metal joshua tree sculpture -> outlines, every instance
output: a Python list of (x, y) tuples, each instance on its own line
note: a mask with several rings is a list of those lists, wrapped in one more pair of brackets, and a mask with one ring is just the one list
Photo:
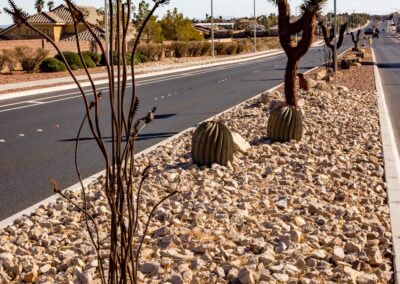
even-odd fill
[[(286, 69), (284, 85), (286, 105), (278, 108), (272, 111), (268, 121), (268, 132), (270, 139), (274, 142), (288, 142), (292, 140), (301, 140), (302, 134), (302, 115), (298, 105), (298, 92), (297, 73), (300, 59), (306, 54), (312, 42), (313, 36), (315, 32), (317, 20), (320, 11), (327, 0), (305, 0), (301, 6), (302, 14), (301, 18), (292, 23), (290, 20), (291, 14), (290, 6), (287, 0), (268, 0), (278, 6), (279, 15), (278, 22), (280, 43), (286, 54), (288, 59)], [(302, 33), (302, 37), (298, 44), (292, 42), (292, 35)]]
[[(134, 55), (144, 28), (156, 9), (162, 4), (166, 4), (167, 0), (153, 0), (154, 4), (146, 19), (138, 31), (132, 50), (128, 51), (126, 47), (128, 29), (131, 18), (132, 0), (107, 0), (110, 8), (110, 17), (116, 20), (110, 21), (110, 54), (114, 54), (108, 62), (103, 42), (95, 32), (95, 27), (88, 23), (84, 14), (71, 0), (64, 0), (73, 20), (76, 38), (76, 45), (87, 76), (88, 76), (94, 96), (92, 101), (87, 100), (90, 96), (89, 92), (83, 89), (57, 45), (50, 37), (29, 23), (29, 15), (16, 5), (14, 1), (9, 0), (9, 8), (4, 9), (18, 24), (27, 26), (52, 44), (60, 55), (69, 72), (80, 91), (85, 108), (82, 121), (77, 134), (75, 153), (75, 164), (77, 174), (82, 186), (82, 203), (78, 204), (75, 200), (61, 190), (60, 186), (54, 179), (50, 179), (56, 193), (60, 194), (83, 213), (88, 234), (97, 253), (99, 277), (102, 284), (131, 283), (137, 283), (139, 260), (142, 246), (155, 209), (165, 200), (177, 192), (174, 191), (158, 201), (154, 200), (150, 202), (153, 206), (152, 210), (148, 213), (141, 210), (142, 195), (141, 191), (151, 171), (150, 165), (144, 169), (140, 174), (136, 174), (134, 155), (135, 141), (141, 130), (154, 119), (155, 107), (143, 118), (136, 119), (139, 102), (135, 88), (134, 65)], [(104, 160), (106, 172), (105, 181), (102, 192), (108, 202), (110, 213), (108, 224), (101, 224), (109, 229), (108, 234), (105, 238), (101, 237), (98, 224), (94, 216), (94, 212), (87, 208), (87, 192), (82, 182), (78, 160), (78, 152), (80, 136), (84, 124), (88, 124), (92, 135)], [(78, 25), (84, 25), (96, 42), (104, 56), (108, 75), (108, 94), (102, 99), (102, 103), (107, 104), (111, 114), (101, 114), (99, 106), (102, 95), (94, 83), (83, 58), (78, 35)], [(104, 130), (101, 126), (100, 121), (110, 120), (111, 129), (106, 132), (111, 133), (112, 139), (111, 147), (108, 147), (103, 139)], [(128, 90), (128, 54), (131, 55), (132, 88)], [(141, 230), (140, 218), (147, 213), (147, 221)], [(117, 67), (113, 68), (115, 60)]]
[(351, 31), (351, 34), (352, 40), (354, 44), (354, 48), (352, 49), (354, 52), (358, 52), (359, 51), (358, 44), (360, 40), (361, 30), (362, 29), (358, 30), (356, 36), (353, 31), (352, 33)]
[[(328, 32), (327, 28), (322, 22), (319, 24), (322, 30), (325, 44), (331, 50), (332, 58), (332, 66), (336, 60), (336, 56), (334, 51), (335, 47), (334, 40), (334, 30), (333, 26)], [(337, 50), (342, 46), (344, 38), (344, 35), (347, 28), (347, 23), (341, 25), (339, 32), (339, 38), (336, 44), (336, 48)]]

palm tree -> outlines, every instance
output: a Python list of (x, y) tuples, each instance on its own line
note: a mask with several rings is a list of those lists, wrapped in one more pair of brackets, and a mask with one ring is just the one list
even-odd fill
[(43, 0), (36, 0), (35, 3), (35, 8), (39, 14), (40, 13), (43, 11), (45, 5), (45, 1)]
[(55, 3), (54, 2), (50, 0), (50, 2), (49, 0), (47, 4), (49, 11), (52, 11), (55, 5)]

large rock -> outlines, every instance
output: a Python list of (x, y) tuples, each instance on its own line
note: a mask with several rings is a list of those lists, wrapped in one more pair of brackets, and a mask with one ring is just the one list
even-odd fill
[(251, 271), (247, 268), (242, 268), (239, 273), (238, 276), (238, 278), (241, 284), (248, 284), (255, 283), (253, 275)]
[(316, 89), (323, 91), (327, 91), (331, 90), (331, 87), (324, 81), (317, 81), (315, 86), (315, 90)]
[(0, 266), (3, 266), (4, 269), (7, 269), (13, 266), (13, 261), (14, 257), (12, 253), (8, 252), (2, 252), (4, 253), (0, 253)]
[(263, 92), (261, 95), (261, 99), (260, 97), (261, 103), (266, 104), (269, 102), (272, 96), (273, 95), (269, 92)]
[(246, 153), (251, 147), (251, 146), (240, 134), (233, 132), (232, 133), (233, 140), (234, 146), (234, 151), (238, 151), (244, 153)]
[(269, 106), (269, 110), (271, 111), (274, 110), (278, 108), (286, 105), (286, 102), (279, 100), (275, 100), (271, 101), (271, 102)]
[(327, 73), (326, 70), (323, 70), (319, 71), (316, 75), (316, 79), (318, 80), (322, 80), (326, 77)]

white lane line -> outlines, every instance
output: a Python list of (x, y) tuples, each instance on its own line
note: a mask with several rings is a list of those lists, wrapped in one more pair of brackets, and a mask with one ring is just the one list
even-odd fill
[(21, 133), (16, 136), (18, 137), (25, 137), (25, 134)]
[(26, 103), (35, 104), (39, 105), (42, 104), (47, 103), (45, 102), (41, 102), (37, 100), (29, 100), (31, 101), (26, 101)]
[(154, 98), (154, 100), (158, 100), (158, 98)]
[(168, 94), (168, 97), (171, 97), (171, 94)]
[(164, 99), (165, 97), (166, 96), (161, 96), (161, 99)]
[(0, 139), (0, 143), (5, 143), (6, 141), (4, 139)]
[(36, 132), (43, 132), (43, 130), (41, 129), (37, 129)]

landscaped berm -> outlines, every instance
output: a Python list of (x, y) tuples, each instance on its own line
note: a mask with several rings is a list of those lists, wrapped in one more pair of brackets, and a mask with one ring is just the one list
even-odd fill
[[(301, 6), (302, 16), (295, 22), (290, 21), (291, 14), (288, 0), (271, 1), (278, 5), (280, 42), (287, 56), (285, 83), (280, 89), (264, 93), (239, 105), (184, 133), (141, 156), (135, 158), (134, 145), (140, 130), (154, 120), (156, 108), (151, 109), (144, 118), (136, 118), (139, 102), (133, 85), (129, 111), (124, 114), (127, 82), (127, 65), (116, 66), (123, 79), (114, 82), (111, 64), (105, 63), (110, 76), (108, 99), (99, 100), (104, 95), (93, 86), (93, 101), (87, 102), (87, 93), (81, 89), (86, 108), (76, 140), (76, 172), (82, 184), (77, 154), (82, 127), (87, 122), (104, 158), (106, 175), (78, 191), (64, 191), (54, 178), (50, 178), (54, 191), (63, 197), (52, 203), (43, 205), (30, 215), (15, 219), (12, 225), (0, 230), (0, 283), (147, 283), (198, 284), (219, 283), (240, 284), (263, 283), (346, 283), (365, 284), (393, 282), (392, 239), (383, 164), (383, 154), (371, 54), (370, 50), (356, 48), (342, 56), (336, 84), (332, 84), (330, 63), (308, 74), (297, 74), (300, 60), (310, 47), (315, 32), (318, 15), (326, 0), (308, 0)], [(100, 103), (110, 107), (112, 140), (109, 147), (103, 142), (98, 108)], [(27, 15), (10, 0), (6, 12), (56, 45), (52, 39), (29, 23)], [(79, 8), (71, 0), (66, 0), (74, 22), (83, 22), (93, 36), (97, 37)], [(147, 20), (157, 8), (169, 1), (155, 0)], [(302, 33), (302, 38), (295, 47), (290, 36), (295, 33)], [(61, 54), (60, 58), (73, 76), (70, 64)], [(126, 57), (126, 49), (122, 48), (116, 62)], [(121, 9), (117, 9), (115, 19), (123, 19)], [(135, 54), (140, 35), (140, 30), (131, 55)], [(84, 64), (85, 72), (90, 73)]]

